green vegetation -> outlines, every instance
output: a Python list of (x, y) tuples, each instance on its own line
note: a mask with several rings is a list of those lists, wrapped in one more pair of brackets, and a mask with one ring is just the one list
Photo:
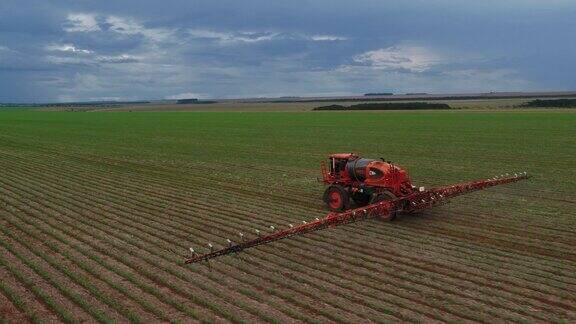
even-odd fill
[[(9, 271), (14, 276), (44, 303), (50, 307), (65, 323), (77, 323), (72, 314), (58, 303), (48, 294), (34, 284), (34, 282), (25, 276), (14, 266), (10, 264), (4, 259), (0, 258), (0, 265)], [(0, 239), (0, 244), (9, 251), (16, 255), (30, 269), (44, 277), (50, 276), (43, 270), (38, 268), (37, 265), (22, 257), (18, 253), (13, 250), (12, 246)], [(23, 306), (23, 302), (15, 297), (8, 286), (4, 286), (2, 290), (8, 293), (8, 296), (13, 298), (17, 307), (29, 313), (31, 309), (27, 309)], [(38, 322), (36, 314), (30, 313), (31, 320)], [(52, 283), (58, 286), (53, 281)]]
[(523, 104), (521, 107), (534, 107), (555, 108), (575, 108), (576, 106), (576, 99), (551, 99), (547, 100), (537, 99), (538, 100), (533, 100)]
[[(19, 295), (15, 292), (6, 284), (2, 281), (0, 281), (0, 293), (6, 296), (15, 307), (19, 310), (25, 314), (32, 323), (42, 323), (38, 315), (32, 312), (30, 307), (25, 303)], [(9, 323), (8, 319), (3, 318), (6, 314), (0, 314), (0, 322), (4, 324)], [(25, 281), (28, 279), (22, 276), (21, 279)], [(0, 264), (2, 264), (2, 260), (0, 257)], [(11, 267), (8, 264), (6, 267), (7, 268)]]
[[(573, 144), (576, 115), (573, 111), (530, 111), (498, 112), (449, 110), (404, 112), (204, 113), (79, 113), (0, 110), (0, 266), (19, 282), (1, 281), (0, 290), (31, 321), (48, 310), (61, 321), (140, 322), (166, 321), (247, 322), (426, 322), (430, 321), (529, 322), (574, 321), (576, 275), (572, 266), (576, 262), (573, 205), (576, 200), (576, 148)], [(182, 266), (190, 246), (204, 252), (209, 242), (218, 247), (226, 244), (226, 239), (239, 240), (239, 231), (250, 237), (254, 229), (281, 228), (327, 214), (320, 199), (324, 187), (317, 182), (319, 163), (328, 153), (350, 151), (391, 160), (408, 169), (415, 183), (426, 187), (527, 170), (533, 177), (528, 181), (472, 194), (419, 215), (403, 216), (394, 222), (367, 221), (278, 242), (205, 265)]]
[(366, 110), (427, 110), (448, 109), (452, 109), (448, 104), (442, 103), (416, 102), (385, 102), (381, 103), (366, 103), (347, 106), (337, 105), (333, 105), (317, 107), (312, 110), (347, 110), (351, 111)]

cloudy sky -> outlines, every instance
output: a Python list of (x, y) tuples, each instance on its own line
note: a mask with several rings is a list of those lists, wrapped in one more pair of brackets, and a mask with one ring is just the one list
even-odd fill
[(277, 1), (265, 0), (172, 0), (154, 1), (136, 0), (94, 1), (86, 0), (0, 0), (0, 102), (38, 102), (57, 101), (163, 99), (196, 97), (203, 98), (310, 95), (343, 95), (370, 92), (458, 92), (540, 90), (576, 90), (576, 0), (354, 0)]

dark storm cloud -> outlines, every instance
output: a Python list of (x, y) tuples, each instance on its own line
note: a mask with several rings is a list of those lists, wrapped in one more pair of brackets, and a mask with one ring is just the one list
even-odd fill
[(562, 89), (576, 89), (572, 59), (576, 53), (576, 43), (569, 41), (575, 28), (576, 3), (567, 0), (459, 1), (380, 1), (376, 0), (346, 1), (339, 0), (291, 1), (248, 0), (244, 1), (149, 1), (129, 0), (107, 1), (24, 1), (3, 0), (0, 4), (0, 101), (45, 101), (115, 99), (146, 99), (193, 96), (210, 97), (267, 96), (362, 93), (376, 91), (464, 91)]

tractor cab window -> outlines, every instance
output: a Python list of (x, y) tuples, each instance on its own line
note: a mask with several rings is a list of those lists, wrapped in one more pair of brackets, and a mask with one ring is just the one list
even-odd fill
[(336, 163), (337, 167), (337, 171), (339, 172), (344, 170), (346, 166), (347, 161), (345, 160), (340, 160)]
[(372, 179), (377, 179), (382, 177), (383, 176), (383, 172), (381, 170), (374, 168), (370, 168), (368, 173), (368, 177)]
[(339, 173), (345, 169), (346, 165), (346, 160), (338, 159), (333, 159), (332, 162), (331, 168), (333, 172), (338, 173)]

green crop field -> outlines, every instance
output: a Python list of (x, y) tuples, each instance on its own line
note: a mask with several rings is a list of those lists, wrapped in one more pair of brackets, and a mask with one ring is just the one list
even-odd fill
[[(156, 322), (161, 321), (355, 323), (401, 321), (531, 322), (576, 322), (576, 111), (317, 112), (101, 112), (83, 113), (0, 110), (0, 318), (13, 322)], [(370, 220), (275, 242), (211, 262), (211, 268), (201, 264), (182, 265), (190, 247), (207, 252), (207, 243), (225, 247), (227, 238), (239, 241), (239, 231), (251, 236), (255, 229), (266, 232), (271, 224), (279, 229), (327, 214), (322, 202), (319, 163), (330, 153), (351, 151), (373, 158), (384, 157), (407, 169), (416, 184), (429, 187), (523, 171), (533, 175), (529, 180), (490, 189), (454, 199), (452, 203), (418, 214), (401, 216), (394, 222)]]

